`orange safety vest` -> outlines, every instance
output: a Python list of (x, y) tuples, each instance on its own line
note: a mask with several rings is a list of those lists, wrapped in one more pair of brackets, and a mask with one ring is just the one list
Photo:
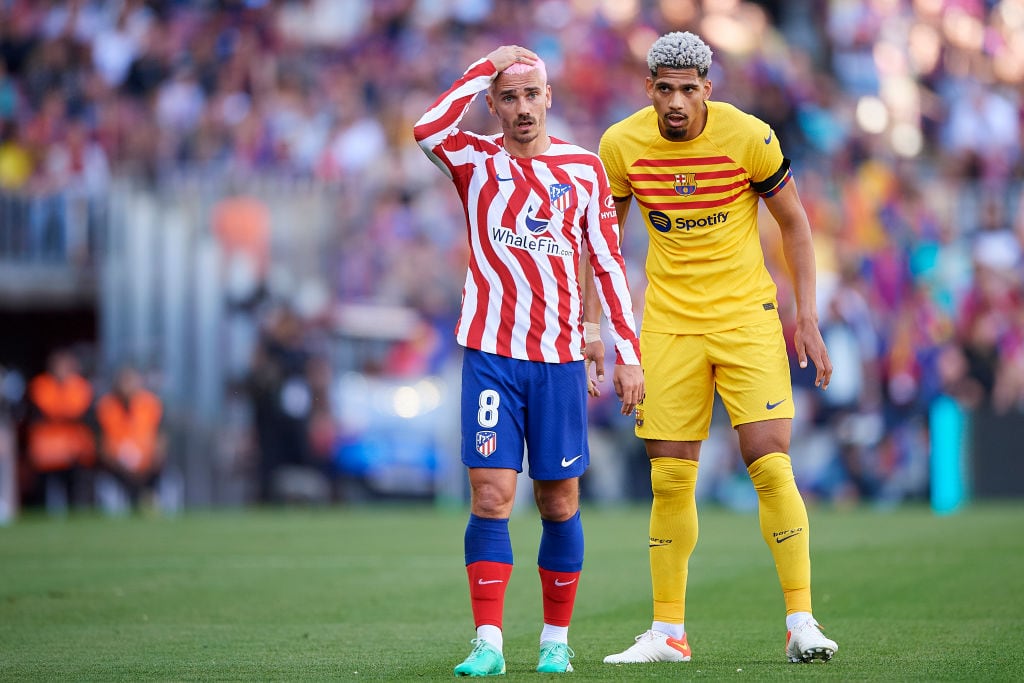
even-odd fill
[(92, 387), (87, 380), (75, 374), (61, 382), (51, 374), (42, 374), (33, 379), (29, 386), (29, 398), (42, 414), (42, 418), (28, 426), (27, 444), (30, 463), (38, 472), (49, 472), (67, 469), (77, 464), (88, 466), (93, 464), (95, 456), (95, 444), (92, 432), (84, 421), (93, 397)]
[(148, 474), (158, 463), (156, 450), (162, 413), (162, 404), (159, 398), (150, 392), (143, 390), (133, 395), (127, 404), (116, 395), (108, 394), (102, 397), (97, 406), (97, 418), (101, 431), (103, 449), (106, 457), (116, 462), (120, 467), (137, 474)]

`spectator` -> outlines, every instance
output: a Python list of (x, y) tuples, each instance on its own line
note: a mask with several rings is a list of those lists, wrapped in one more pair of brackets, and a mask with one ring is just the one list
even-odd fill
[(281, 502), (280, 475), (291, 467), (308, 465), (312, 462), (310, 422), (313, 405), (313, 396), (307, 374), (310, 356), (305, 344), (302, 320), (294, 311), (284, 305), (271, 311), (252, 363), (248, 386), (253, 405), (258, 457), (257, 467), (258, 501), (262, 503)]
[(34, 163), (28, 148), (23, 142), (18, 123), (14, 121), (2, 121), (0, 125), (0, 191), (16, 191), (25, 187), (32, 176), (34, 171)]
[(106, 26), (95, 34), (91, 47), (91, 52), (95, 69), (108, 87), (117, 88), (121, 86), (127, 75), (130, 67), (138, 53), (140, 37), (148, 20), (145, 15), (132, 8), (142, 5), (136, 0), (131, 0), (122, 4), (114, 24)]
[(17, 82), (9, 75), (5, 62), (0, 58), (0, 123), (13, 120), (18, 112), (21, 98)]
[(66, 219), (61, 236), (66, 259), (72, 263), (87, 263), (91, 257), (87, 246), (94, 241), (98, 231), (98, 222), (103, 215), (104, 198), (109, 185), (109, 165), (105, 150), (94, 140), (85, 122), (80, 119), (72, 119), (68, 124), (61, 139), (49, 146), (45, 163), (44, 172), (47, 178), (46, 185), (64, 190), (51, 201), (62, 203)]

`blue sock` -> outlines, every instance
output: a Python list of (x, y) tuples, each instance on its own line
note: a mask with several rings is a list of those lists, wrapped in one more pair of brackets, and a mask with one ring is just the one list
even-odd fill
[(467, 566), (477, 561), (488, 561), (513, 565), (513, 554), (508, 525), (508, 519), (494, 519), (484, 518), (471, 514), (465, 532), (464, 542), (465, 562)]
[(584, 539), (580, 513), (578, 509), (574, 516), (562, 522), (555, 522), (542, 519), (542, 533), (539, 546), (538, 557), (538, 566), (544, 569), (557, 572), (578, 572), (582, 569), (584, 553)]

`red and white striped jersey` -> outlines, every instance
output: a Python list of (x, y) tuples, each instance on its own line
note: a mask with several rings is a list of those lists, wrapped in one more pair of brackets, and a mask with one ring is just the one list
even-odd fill
[(467, 222), (470, 255), (456, 337), (460, 345), (503, 356), (541, 362), (569, 362), (583, 359), (582, 300), (578, 275), (581, 250), (587, 246), (605, 316), (609, 319), (618, 363), (639, 364), (640, 353), (619, 239), (616, 213), (605, 170), (596, 154), (553, 137), (546, 153), (530, 158), (515, 158), (504, 149), (501, 135), (484, 136), (459, 130), (458, 124), (478, 94), (487, 89), (498, 72), (488, 59), (474, 63), (428, 110), (414, 126), (415, 138), (428, 157), (452, 180), (463, 203)]

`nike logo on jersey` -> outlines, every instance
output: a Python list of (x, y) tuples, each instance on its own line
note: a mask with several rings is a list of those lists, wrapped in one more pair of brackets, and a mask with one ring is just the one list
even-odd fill
[(770, 128), (768, 136), (764, 138), (764, 142), (766, 145), (770, 143), (772, 139), (773, 133)]
[(498, 181), (511, 181), (515, 179), (512, 177), (502, 177), (499, 175), (495, 176)]
[(558, 579), (554, 581), (555, 586), (561, 587), (570, 585), (576, 582), (575, 578), (564, 582)]
[(786, 401), (786, 399), (783, 399), (774, 403), (770, 402), (766, 402), (765, 408), (770, 411), (774, 409)]
[(498, 583), (503, 583), (503, 580), (499, 579), (494, 580), (490, 580), (478, 579), (478, 585), (486, 585)]
[(564, 457), (562, 458), (561, 465), (564, 468), (570, 467), (574, 463), (578, 460), (584, 456), (578, 455), (568, 460)]

